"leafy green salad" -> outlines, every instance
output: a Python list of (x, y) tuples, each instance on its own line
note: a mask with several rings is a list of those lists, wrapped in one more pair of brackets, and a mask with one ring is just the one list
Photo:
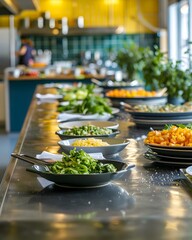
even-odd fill
[(91, 84), (87, 85), (83, 84), (81, 85), (73, 86), (73, 87), (69, 89), (65, 88), (58, 89), (58, 93), (62, 95), (63, 95), (63, 100), (67, 101), (78, 100), (82, 100), (86, 98), (88, 94), (92, 94), (94, 90), (95, 86), (96, 85)]
[(105, 113), (112, 113), (112, 110), (110, 106), (109, 107), (109, 103), (108, 99), (97, 96), (93, 94), (89, 94), (82, 102), (83, 103), (78, 103), (76, 100), (70, 101), (68, 105), (63, 106), (59, 105), (58, 108), (58, 112), (62, 112), (69, 111), (69, 110), (75, 113), (88, 114), (96, 114), (96, 113), (101, 115)]
[(74, 127), (63, 132), (63, 135), (76, 136), (90, 136), (103, 135), (107, 135), (113, 133), (113, 130), (105, 127), (99, 127), (91, 125), (83, 125), (85, 126), (75, 127)]
[(62, 161), (56, 161), (53, 165), (49, 166), (49, 169), (51, 173), (58, 174), (83, 174), (102, 173), (115, 172), (117, 171), (116, 167), (112, 164), (106, 164), (98, 161), (93, 158), (88, 154), (82, 150), (78, 151), (75, 150), (77, 149), (74, 149), (70, 151), (69, 155), (62, 153), (63, 155)]

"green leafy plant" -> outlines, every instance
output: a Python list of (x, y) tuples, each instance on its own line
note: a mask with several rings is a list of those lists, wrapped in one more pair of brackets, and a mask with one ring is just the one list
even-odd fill
[(132, 42), (128, 43), (130, 44), (125, 45), (125, 47), (118, 52), (116, 57), (115, 60), (120, 68), (126, 73), (128, 82), (129, 81), (132, 81), (136, 79), (138, 80), (138, 77), (141, 72), (144, 65), (144, 61), (145, 57), (147, 57), (150, 50), (149, 48), (145, 48), (139, 47), (136, 43)]
[(170, 60), (166, 58), (165, 54), (163, 53), (156, 47), (154, 53), (151, 50), (150, 55), (151, 56), (147, 58), (145, 62), (145, 66), (143, 68), (143, 75), (145, 80), (146, 86), (152, 90), (156, 90), (160, 89), (165, 88), (167, 89), (167, 93), (169, 98), (177, 97), (181, 97), (184, 101), (191, 101), (192, 99), (192, 75), (189, 70), (182, 70), (181, 67), (181, 61), (176, 61), (178, 62), (174, 63)]
[(163, 85), (160, 80), (161, 78), (162, 72), (164, 68), (165, 58), (165, 54), (161, 52), (157, 46), (155, 46), (154, 49), (154, 51), (150, 50), (147, 57), (145, 57), (145, 63), (142, 70), (143, 71), (143, 75), (146, 87), (152, 90), (159, 90), (159, 89), (164, 87), (164, 83)]
[(189, 70), (182, 70), (180, 66), (181, 62), (179, 62), (179, 61), (174, 64), (173, 62), (169, 60), (165, 65), (163, 70), (161, 74), (161, 85), (167, 88), (167, 92), (170, 98), (171, 97), (182, 97), (185, 101), (189, 101), (192, 100), (192, 90), (191, 86), (192, 80), (192, 76)]

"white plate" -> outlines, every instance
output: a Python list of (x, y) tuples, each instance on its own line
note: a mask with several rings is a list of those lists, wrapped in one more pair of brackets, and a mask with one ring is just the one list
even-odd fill
[(49, 94), (43, 94), (37, 93), (36, 96), (37, 99), (40, 100), (44, 101), (48, 100), (46, 101), (51, 100), (57, 100), (62, 99), (62, 95), (58, 94), (53, 94), (47, 93)]
[[(112, 116), (111, 114), (107, 113), (101, 114), (103, 115), (97, 114), (85, 114), (73, 113), (69, 111), (68, 112), (64, 112), (59, 114), (58, 117), (58, 122), (69, 121), (73, 119), (74, 121), (74, 119), (79, 120), (102, 120), (106, 121), (110, 119)], [(112, 114), (117, 114), (120, 110), (116, 108), (112, 108)]]
[(105, 127), (113, 129), (117, 129), (119, 127), (119, 123), (110, 121), (92, 121), (86, 120), (88, 121), (74, 121), (63, 123), (61, 123), (58, 125), (60, 129), (69, 129), (75, 127), (79, 127), (89, 125), (91, 125), (99, 127)]

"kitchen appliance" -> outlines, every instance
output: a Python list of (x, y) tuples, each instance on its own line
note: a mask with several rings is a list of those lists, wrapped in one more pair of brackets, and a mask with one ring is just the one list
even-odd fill
[(1, 48), (0, 61), (0, 97), (1, 95), (0, 102), (0, 122), (4, 122), (5, 120), (5, 88), (3, 78), (4, 80), (4, 71), (7, 67), (14, 66), (15, 66), (15, 50), (16, 42), (15, 37), (17, 33), (15, 29), (13, 28), (12, 30), (8, 28), (0, 28), (0, 44)]

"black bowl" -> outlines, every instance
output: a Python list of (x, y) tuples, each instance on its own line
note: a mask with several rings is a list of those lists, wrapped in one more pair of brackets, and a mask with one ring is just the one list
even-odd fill
[(117, 172), (102, 173), (86, 174), (54, 174), (46, 171), (46, 165), (34, 165), (26, 169), (29, 171), (35, 173), (48, 180), (53, 182), (58, 185), (64, 187), (75, 187), (80, 188), (99, 187), (107, 185), (112, 180), (120, 178), (124, 174), (130, 171), (130, 169), (135, 166), (134, 165), (130, 165), (126, 163), (118, 161), (108, 160), (97, 160), (103, 163), (108, 163), (112, 164), (116, 167), (117, 171)]
[(118, 133), (119, 135), (120, 131), (116, 129), (112, 129), (112, 133), (111, 134), (99, 135), (75, 135), (77, 136), (73, 135), (66, 135), (63, 133), (67, 131), (63, 129), (64, 130), (60, 129), (62, 130), (59, 130), (55, 132), (60, 138), (60, 139), (64, 140), (66, 139), (81, 138), (96, 138), (107, 137), (111, 137), (109, 138), (115, 137)]

